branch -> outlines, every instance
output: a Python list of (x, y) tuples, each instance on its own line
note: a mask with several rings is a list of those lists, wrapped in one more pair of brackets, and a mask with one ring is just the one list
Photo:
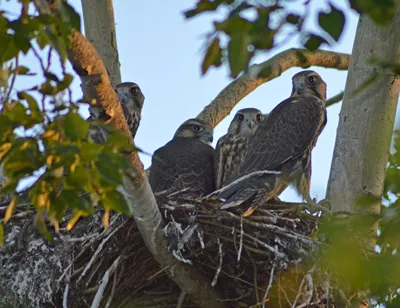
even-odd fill
[(285, 71), (293, 67), (300, 67), (319, 66), (329, 68), (335, 68), (339, 70), (347, 70), (350, 62), (350, 55), (339, 53), (320, 50), (314, 52), (302, 49), (296, 49), (292, 48), (282, 52), (276, 55), (270, 59), (260, 64), (256, 64), (251, 66), (248, 71), (232, 82), (220, 92), (214, 100), (208, 105), (204, 109), (197, 117), (205, 121), (214, 127), (218, 125), (230, 112), (236, 104), (240, 102), (242, 99), (261, 85), (280, 76)]
[(326, 106), (328, 107), (337, 103), (341, 102), (343, 100), (344, 92), (340, 92), (340, 93), (326, 100)]
[(81, 0), (84, 18), (85, 34), (87, 38), (93, 45), (99, 53), (109, 73), (112, 85), (114, 86), (121, 83), (120, 62), (119, 64), (114, 14), (112, 0)]
[[(192, 296), (195, 303), (200, 307), (225, 307), (218, 301), (215, 289), (211, 288), (208, 280), (194, 267), (178, 262), (168, 250), (168, 242), (162, 231), (163, 222), (156, 201), (146, 177), (138, 154), (135, 150), (129, 156), (131, 167), (126, 173), (124, 190), (127, 200), (132, 209), (136, 223), (144, 241), (157, 262), (164, 268), (169, 276), (183, 291)], [(108, 117), (107, 123), (112, 125), (116, 129), (127, 136), (131, 135), (116, 93), (113, 88), (109, 79), (107, 71), (98, 53), (91, 43), (80, 33), (75, 31), (72, 36), (72, 44), (68, 52), (69, 59), (76, 73), (81, 77), (83, 94), (91, 100), (95, 99), (97, 104), (102, 108)], [(36, 5), (41, 13), (51, 12), (47, 0), (35, 0)], [(53, 9), (52, 14), (58, 14)]]

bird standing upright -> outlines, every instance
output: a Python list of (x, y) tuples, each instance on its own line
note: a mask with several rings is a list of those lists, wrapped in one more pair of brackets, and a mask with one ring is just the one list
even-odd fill
[(213, 140), (213, 127), (198, 119), (189, 119), (182, 124), (176, 132), (172, 140), (165, 145), (154, 152), (153, 156), (149, 181), (154, 193), (169, 189), (180, 190), (185, 189), (195, 195), (206, 195), (215, 190), (213, 175), (214, 150), (210, 145)]
[[(296, 73), (292, 79), (293, 86), (291, 96), (282, 102), (273, 109), (266, 120), (264, 120), (249, 141), (248, 148), (243, 161), (232, 177), (231, 182), (245, 175), (250, 175), (245, 180), (237, 182), (217, 196), (227, 199), (230, 205), (225, 207), (238, 205), (246, 201), (252, 204), (260, 204), (278, 196), (289, 184), (293, 184), (298, 192), (306, 201), (310, 200), (311, 152), (315, 145), (319, 136), (327, 122), (325, 101), (326, 97), (326, 84), (316, 72), (309, 70)], [(280, 175), (266, 174), (257, 174), (253, 176), (249, 174), (258, 171), (279, 171)]]
[(231, 176), (233, 172), (242, 161), (247, 147), (247, 143), (251, 135), (253, 135), (263, 118), (261, 111), (255, 108), (247, 108), (237, 111), (237, 112), (232, 120), (227, 133), (219, 139), (215, 150), (214, 171), (216, 190), (224, 186), (224, 185)]

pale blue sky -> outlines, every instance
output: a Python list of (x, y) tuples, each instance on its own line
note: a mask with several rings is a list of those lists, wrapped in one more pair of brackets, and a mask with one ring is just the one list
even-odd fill
[[(194, 5), (195, 1), (182, 1), (144, 0), (140, 1), (114, 0), (114, 7), (120, 63), (123, 81), (132, 81), (139, 84), (146, 98), (140, 126), (135, 140), (137, 145), (144, 150), (151, 153), (171, 139), (178, 126), (187, 119), (195, 116), (227, 85), (231, 82), (226, 66), (209, 71), (205, 76), (201, 76), (200, 66), (202, 58), (201, 48), (204, 44), (203, 35), (209, 31), (212, 25), (210, 15), (185, 21), (182, 12)], [(255, 107), (266, 113), (291, 94), (291, 76), (302, 69), (295, 68), (287, 71), (280, 77), (261, 86), (241, 101), (232, 112), (214, 131), (215, 144), (219, 137), (224, 134), (235, 112), (239, 109), (247, 107)], [(340, 109), (341, 104), (328, 108), (328, 123), (320, 137), (316, 147), (313, 152), (313, 170), (311, 188), (311, 195), (320, 199), (324, 198), (328, 179)], [(325, 45), (324, 49), (347, 53), (351, 53), (358, 19), (358, 15), (348, 7), (347, 1), (331, 1), (337, 6), (345, 9), (347, 16), (347, 23), (341, 40), (331, 48)], [(312, 68), (319, 73), (328, 85), (328, 98), (345, 89), (346, 71), (335, 71), (334, 69)], [(286, 43), (282, 48), (257, 56), (254, 62), (260, 62), (287, 48), (300, 47), (298, 37)], [(308, 29), (318, 33), (315, 23), (316, 17), (316, 9), (327, 7), (328, 1), (319, 0), (313, 2)], [(299, 200), (294, 191), (289, 189), (280, 197), (289, 202)], [(81, 97), (80, 82), (77, 77), (73, 85), (74, 98)], [(0, 9), (15, 10), (15, 3), (0, 1)], [(70, 2), (81, 14), (81, 0), (71, 0)], [(146, 167), (150, 165), (151, 157), (140, 155)], [(17, 88), (27, 88), (26, 81), (20, 80), (17, 84)], [(33, 58), (29, 55), (24, 61), (25, 65), (32, 65)], [(299, 5), (293, 5), (291, 9), (296, 10)]]

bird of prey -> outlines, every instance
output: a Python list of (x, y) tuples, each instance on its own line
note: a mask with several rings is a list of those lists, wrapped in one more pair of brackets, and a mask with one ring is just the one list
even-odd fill
[[(144, 102), (145, 98), (139, 87), (136, 83), (130, 82), (125, 82), (117, 85), (115, 90), (118, 95), (119, 100), (126, 120), (133, 139), (134, 138), (140, 122), (141, 116), (141, 112)], [(90, 130), (90, 136), (95, 143), (101, 144), (105, 143), (106, 138), (108, 133), (106, 127), (100, 126), (92, 123)], [(90, 107), (90, 113), (93, 114), (100, 112), (96, 107)], [(101, 114), (94, 117), (97, 118), (102, 118)], [(92, 115), (87, 119), (92, 121)]]
[(214, 171), (216, 190), (224, 186), (224, 185), (231, 176), (233, 172), (242, 161), (247, 147), (247, 143), (251, 135), (253, 135), (263, 118), (261, 111), (255, 108), (246, 108), (238, 111), (231, 122), (227, 133), (219, 139), (215, 150)]
[(192, 193), (198, 195), (207, 195), (215, 189), (213, 173), (214, 150), (210, 145), (213, 140), (213, 127), (198, 119), (189, 119), (182, 124), (176, 132), (172, 140), (165, 145), (154, 152), (153, 156), (149, 181), (154, 193), (169, 189), (178, 190), (186, 189)]
[[(260, 204), (278, 196), (289, 184), (294, 184), (298, 192), (307, 201), (311, 200), (309, 194), (311, 171), (311, 152), (315, 145), (319, 136), (327, 122), (325, 101), (326, 97), (326, 84), (316, 72), (307, 70), (294, 75), (292, 79), (292, 92), (290, 97), (279, 104), (272, 110), (267, 119), (264, 120), (249, 141), (248, 148), (242, 163), (237, 169), (231, 181), (232, 185), (218, 195), (221, 198), (227, 199), (229, 204), (225, 208), (241, 204), (245, 201), (253, 204)], [(257, 171), (279, 171), (280, 175), (267, 174), (261, 172), (250, 174)], [(243, 181), (234, 181), (245, 175), (249, 176)]]
[(117, 85), (116, 90), (126, 119), (133, 139), (135, 137), (141, 118), (141, 113), (145, 98), (141, 90), (137, 84), (132, 82), (125, 82)]

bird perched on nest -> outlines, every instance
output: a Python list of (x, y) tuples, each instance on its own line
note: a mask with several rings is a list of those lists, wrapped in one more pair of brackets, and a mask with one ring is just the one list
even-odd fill
[(210, 145), (213, 140), (213, 128), (206, 123), (198, 119), (189, 119), (182, 124), (176, 132), (172, 140), (162, 147), (155, 151), (153, 155), (149, 181), (154, 193), (169, 189), (178, 190), (186, 189), (192, 193), (198, 195), (203, 195), (208, 194), (213, 191), (215, 187), (213, 177), (214, 150)]
[[(141, 113), (145, 98), (141, 90), (137, 84), (132, 82), (125, 82), (117, 85), (115, 90), (118, 95), (119, 100), (124, 113), (124, 115), (133, 138), (135, 137), (141, 118)], [(90, 136), (94, 142), (101, 144), (105, 142), (107, 134), (107, 130), (103, 127), (96, 125), (92, 125), (90, 132)], [(90, 108), (92, 113), (97, 112), (96, 108)], [(93, 119), (90, 115), (89, 120)], [(99, 116), (95, 118), (101, 118)]]
[[(294, 184), (298, 193), (302, 195), (305, 200), (310, 201), (311, 152), (315, 145), (319, 136), (327, 122), (325, 101), (326, 97), (326, 84), (316, 72), (307, 70), (294, 75), (292, 79), (293, 86), (291, 96), (276, 106), (261, 124), (249, 141), (248, 148), (243, 161), (234, 174), (231, 182), (243, 176), (248, 175), (246, 179), (237, 182), (218, 194), (218, 197), (227, 199), (228, 203), (224, 208), (238, 205), (246, 201), (256, 205), (277, 197), (289, 184)], [(257, 171), (280, 171), (279, 175), (260, 173), (252, 175), (250, 174)]]
[(214, 172), (216, 187), (218, 189), (224, 186), (224, 185), (231, 176), (235, 169), (242, 161), (247, 147), (247, 143), (251, 135), (253, 135), (263, 118), (261, 111), (255, 108), (246, 108), (238, 111), (231, 122), (227, 133), (219, 139), (216, 147), (214, 165), (215, 170)]

